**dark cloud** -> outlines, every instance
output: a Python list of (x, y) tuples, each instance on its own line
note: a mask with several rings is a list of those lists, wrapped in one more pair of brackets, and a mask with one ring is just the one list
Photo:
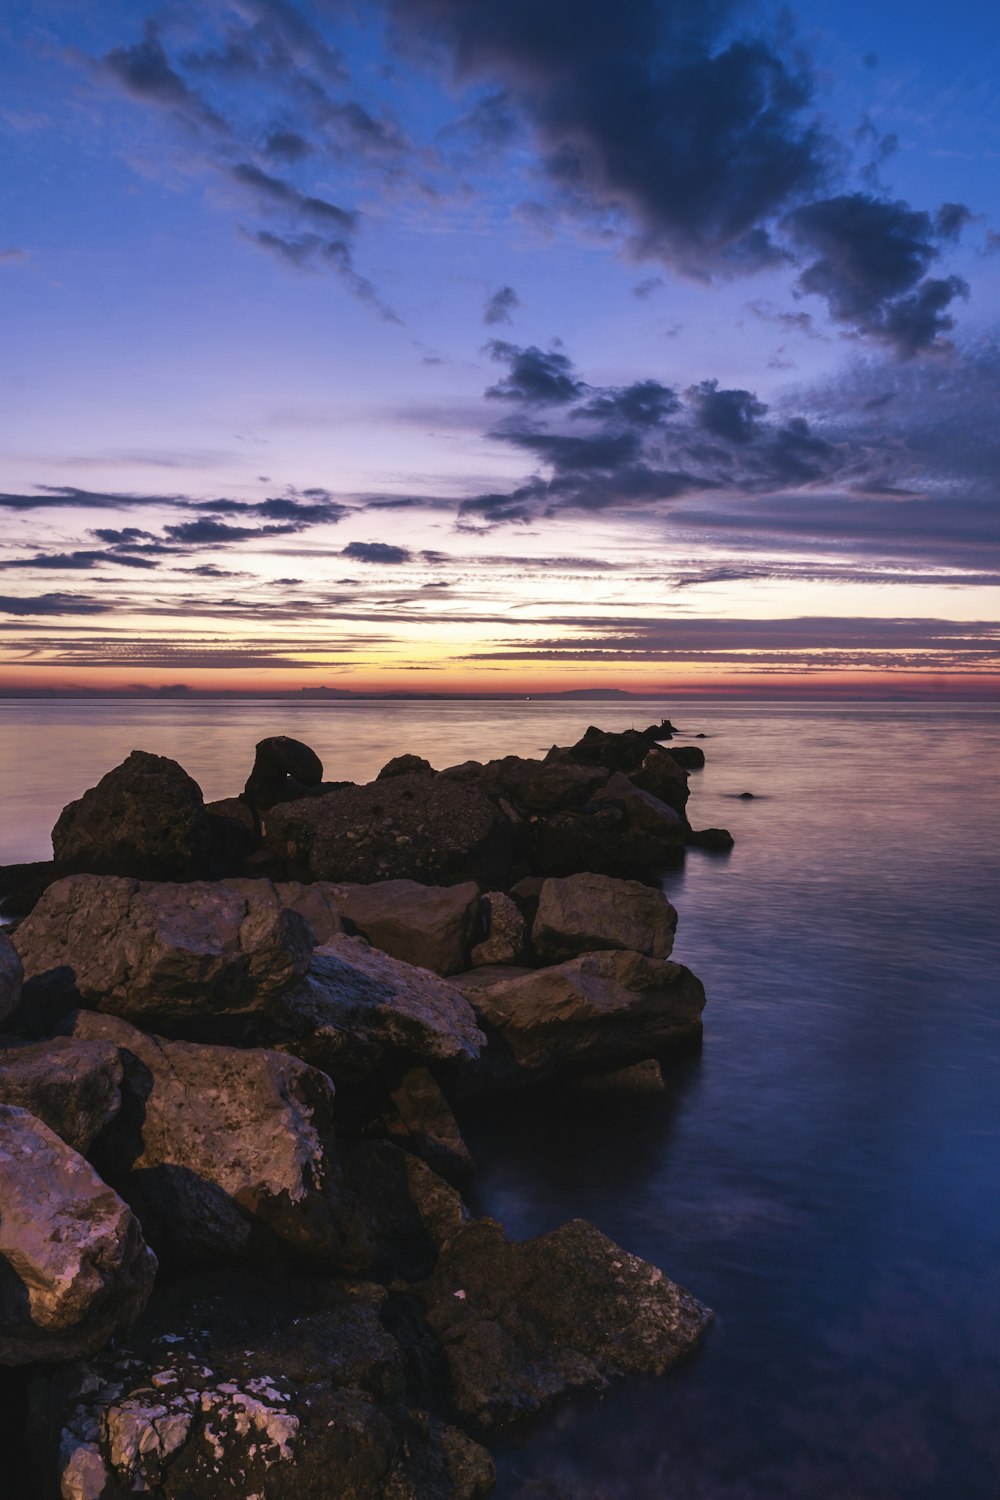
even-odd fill
[(155, 540), (154, 534), (136, 527), (126, 527), (121, 529), (109, 528), (95, 528), (91, 534), (95, 537), (112, 545), (126, 545)]
[[(933, 240), (938, 233), (929, 215), (901, 201), (893, 202), (858, 192), (815, 202), (800, 207), (786, 217), (783, 225), (799, 247), (816, 257), (804, 268), (797, 283), (802, 293), (815, 293), (826, 300), (831, 317), (859, 333), (890, 343), (904, 358), (935, 345), (955, 324), (947, 309), (953, 300), (968, 290), (959, 278), (927, 279), (926, 273), (939, 252)], [(946, 210), (957, 210), (960, 206), (946, 205)]]
[(220, 521), (206, 518), (167, 526), (164, 533), (177, 542), (190, 546), (224, 544), (247, 540), (294, 534), (303, 528), (296, 524), (277, 524), (260, 527), (249, 527), (233, 526)]
[(229, 172), (234, 180), (266, 201), (283, 205), (327, 227), (335, 227), (346, 232), (352, 232), (357, 226), (357, 215), (323, 199), (304, 194), (286, 180), (267, 173), (249, 161), (233, 164)]
[(67, 553), (37, 554), (29, 558), (6, 559), (0, 562), (0, 569), (34, 569), (64, 571), (83, 571), (105, 563), (137, 569), (152, 569), (159, 565), (152, 559), (113, 552), (86, 550), (77, 550)]
[(695, 412), (697, 425), (710, 434), (732, 443), (750, 443), (757, 431), (757, 421), (766, 414), (768, 408), (751, 392), (740, 389), (719, 389), (718, 380), (710, 379), (690, 388), (687, 393)]
[(487, 347), (491, 359), (509, 366), (509, 374), (495, 385), (487, 389), (486, 394), (490, 398), (517, 401), (529, 405), (563, 404), (575, 400), (586, 388), (573, 377), (571, 360), (557, 348), (545, 352), (535, 346), (519, 347), (503, 340), (491, 340)]
[(0, 596), (0, 612), (18, 616), (33, 616), (90, 615), (110, 612), (112, 606), (78, 595), (63, 593), (50, 593), (32, 597)]
[(201, 95), (194, 91), (172, 67), (161, 42), (157, 26), (151, 21), (146, 24), (143, 40), (130, 46), (120, 46), (111, 50), (102, 60), (102, 69), (133, 97), (143, 102), (170, 109), (185, 119), (226, 129), (223, 120)]
[(386, 543), (355, 541), (343, 548), (340, 555), (357, 561), (378, 564), (401, 564), (411, 561), (411, 552), (406, 548)]
[(269, 135), (264, 146), (264, 155), (290, 163), (299, 162), (312, 153), (315, 148), (304, 136), (293, 130), (274, 130)]
[(511, 312), (520, 306), (520, 300), (515, 290), (510, 285), (503, 285), (486, 300), (483, 313), (483, 321), (488, 325), (508, 324), (512, 323)]
[(596, 418), (612, 422), (619, 421), (634, 427), (655, 427), (680, 409), (682, 403), (675, 392), (654, 379), (645, 379), (624, 387), (610, 387), (601, 389), (585, 404), (576, 408), (571, 414), (574, 418)]
[(950, 239), (957, 239), (966, 225), (972, 222), (974, 216), (966, 205), (958, 203), (945, 203), (940, 206), (935, 215), (935, 228), (938, 235), (943, 238)]

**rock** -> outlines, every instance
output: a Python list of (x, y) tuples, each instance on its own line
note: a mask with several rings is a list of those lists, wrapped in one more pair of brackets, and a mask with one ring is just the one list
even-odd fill
[(166, 1041), (143, 1033), (119, 1018), (81, 1011), (73, 1021), (74, 1036), (114, 1043), (124, 1060), (127, 1102), (120, 1125), (97, 1159), (103, 1173), (138, 1215), (147, 1241), (174, 1266), (277, 1257), (330, 1265), (342, 1257), (345, 1234), (341, 1187), (333, 1145), (333, 1086), (324, 1074), (293, 1057), (259, 1049), (241, 1049)]
[(691, 845), (712, 851), (726, 852), (734, 846), (734, 839), (732, 834), (727, 830), (719, 828), (710, 828), (702, 830), (690, 830), (687, 835), (686, 842)]
[(363, 1079), (387, 1065), (446, 1064), (475, 1060), (485, 1042), (471, 1005), (454, 985), (426, 970), (407, 965), (371, 947), (361, 938), (340, 936), (316, 949), (308, 975), (296, 986), (270, 1001), (263, 1022), (268, 1040), (323, 1069), (338, 1081)]
[(440, 776), (413, 773), (382, 779), (365, 786), (350, 785), (326, 792), (323, 796), (279, 805), (268, 816), (264, 851), (284, 864), (288, 878), (368, 884), (390, 879), (416, 879), (430, 884), (449, 885), (470, 879), (482, 884), (505, 885), (509, 862), (510, 829), (506, 819), (480, 791)]
[(669, 747), (666, 752), (678, 765), (687, 770), (704, 768), (705, 763), (705, 752), (699, 747), (693, 746)]
[(669, 719), (665, 718), (658, 724), (648, 726), (644, 731), (640, 731), (644, 736), (654, 741), (666, 740), (671, 738), (678, 731)]
[(4, 918), (20, 917), (29, 913), (47, 886), (66, 872), (53, 861), (40, 861), (29, 863), (0, 866), (0, 904)]
[(630, 779), (637, 787), (648, 792), (673, 809), (683, 818), (689, 794), (687, 773), (677, 762), (669, 751), (658, 746), (653, 746), (644, 757), (639, 767), (629, 773)]
[(314, 940), (307, 923), (292, 910), (282, 909), (271, 891), (245, 897), (223, 884), (199, 882), (185, 884), (147, 883), (122, 878), (79, 875), (65, 878), (48, 889), (30, 916), (17, 927), (15, 942), (25, 967), (29, 990), (69, 982), (85, 1005), (163, 1030), (219, 1012), (240, 1011), (259, 1004), (300, 978), (307, 971)]
[(752, 792), (746, 791), (738, 795), (741, 800), (754, 800), (755, 796)]
[(475, 966), (510, 963), (515, 965), (524, 954), (527, 938), (527, 924), (515, 900), (504, 893), (494, 891), (483, 894), (481, 912), (485, 919), (486, 935), (471, 949), (471, 964)]
[(112, 1352), (35, 1376), (31, 1396), (30, 1435), (41, 1495), (76, 1500), (123, 1500), (139, 1491), (167, 1500), (319, 1500), (332, 1496), (361, 1500), (476, 1500), (491, 1491), (495, 1471), (488, 1454), (464, 1435), (408, 1405), (403, 1350), (386, 1328), (391, 1300), (380, 1286), (299, 1277), (284, 1279), (230, 1271), (189, 1276), (158, 1292), (141, 1322)]
[(243, 793), (243, 799), (259, 813), (268, 810), (277, 803), (302, 796), (321, 784), (323, 777), (323, 767), (319, 758), (308, 745), (287, 736), (271, 736), (260, 741), (255, 748), (255, 760)]
[(532, 940), (537, 956), (556, 961), (587, 951), (603, 949), (628, 949), (656, 958), (667, 958), (672, 950), (678, 915), (661, 891), (635, 881), (619, 880), (596, 874), (584, 873), (561, 879), (547, 879), (542, 886), (538, 910), (532, 930)]
[(457, 779), (467, 784), (474, 783), (494, 800), (505, 799), (524, 815), (545, 814), (581, 806), (607, 777), (607, 771), (602, 767), (565, 762), (536, 760), (512, 755), (485, 763), (469, 762), (441, 773), (443, 777)]
[(660, 1374), (696, 1347), (712, 1314), (655, 1267), (623, 1250), (585, 1221), (575, 1220), (546, 1235), (520, 1243), (508, 1242), (499, 1223), (483, 1218), (461, 1228), (444, 1247), (433, 1274), (413, 1289), (425, 1306), (427, 1322), (440, 1341), (448, 1365), (455, 1408), (463, 1418), (485, 1432), (542, 1409), (572, 1389), (602, 1390), (617, 1376)]
[(121, 1105), (122, 1065), (117, 1046), (107, 1041), (78, 1040), (59, 1035), (34, 1044), (0, 1049), (0, 1103), (27, 1109), (80, 1155), (87, 1155), (94, 1142), (118, 1115)]
[(0, 1026), (16, 1008), (20, 1000), (23, 975), (23, 968), (19, 953), (9, 937), (0, 931)]
[(156, 1270), (156, 1258), (145, 1244), (136, 1218), (123, 1201), (97, 1176), (92, 1167), (42, 1122), (22, 1108), (0, 1104), (0, 1365), (69, 1359), (98, 1350), (112, 1335), (133, 1321), (147, 1301)]
[(480, 899), (479, 888), (472, 881), (452, 886), (431, 886), (400, 879), (368, 885), (323, 883), (324, 895), (371, 945), (406, 963), (445, 975), (465, 969)]
[(204, 806), (210, 823), (213, 846), (219, 866), (218, 874), (230, 874), (241, 869), (245, 860), (254, 854), (260, 845), (261, 829), (259, 814), (242, 796), (213, 801)]
[(661, 1095), (666, 1091), (661, 1064), (655, 1059), (650, 1058), (627, 1067), (607, 1072), (582, 1074), (573, 1078), (570, 1083), (574, 1091), (589, 1094), (604, 1094)]
[(405, 1073), (401, 1082), (391, 1095), (391, 1103), (385, 1119), (386, 1130), (396, 1144), (420, 1157), (448, 1181), (462, 1181), (472, 1173), (473, 1162), (450, 1106), (433, 1075), (425, 1068), (413, 1068)]
[(594, 796), (592, 805), (597, 808), (605, 807), (621, 809), (628, 830), (644, 833), (668, 846), (676, 846), (684, 837), (686, 832), (684, 820), (676, 810), (649, 792), (635, 785), (631, 779), (623, 773), (615, 773)]
[[(703, 984), (686, 968), (670, 961), (619, 950), (586, 953), (564, 963), (490, 985), (467, 987), (482, 1023), (498, 1036), (501, 1046), (492, 1041), (477, 1083), (483, 1087), (542, 1081), (572, 1071), (610, 1069), (646, 1059), (701, 1033), (700, 1015), (705, 1003)], [(463, 975), (455, 983), (465, 986)]]
[(168, 758), (136, 750), (61, 813), (52, 832), (54, 856), (64, 873), (70, 871), (134, 877), (145, 880), (187, 880), (204, 876), (212, 857), (213, 833), (200, 788), (180, 765)]
[(436, 774), (429, 761), (413, 754), (404, 754), (393, 758), (379, 771), (376, 780), (382, 780), (402, 775), (432, 775)]
[(446, 1240), (467, 1220), (468, 1215), (459, 1193), (423, 1160), (388, 1141), (373, 1139), (360, 1141), (344, 1139), (341, 1147), (345, 1184), (353, 1194), (360, 1225), (349, 1270), (390, 1282), (419, 1280), (430, 1273)]
[(678, 858), (683, 848), (684, 825), (677, 815), (653, 798), (640, 807), (637, 798), (645, 795), (634, 790), (631, 797), (618, 794), (626, 778), (613, 777), (596, 795), (588, 811), (559, 813), (533, 826), (532, 856), (534, 869), (548, 876), (566, 876), (586, 871), (624, 878), (647, 875), (662, 869)]

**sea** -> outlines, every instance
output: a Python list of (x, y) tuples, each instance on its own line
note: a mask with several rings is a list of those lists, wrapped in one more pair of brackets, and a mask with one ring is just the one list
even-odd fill
[(369, 780), (390, 756), (412, 751), (437, 767), (512, 753), (531, 756), (577, 739), (591, 722), (616, 730), (670, 718), (682, 729), (675, 742), (702, 745), (708, 764), (691, 776), (691, 822), (731, 829), (736, 845), (727, 856), (693, 849), (664, 882), (680, 918), (675, 954), (704, 980), (708, 996), (702, 1049), (667, 1068), (665, 1094), (571, 1101), (550, 1096), (472, 1113), (462, 1124), (480, 1167), (470, 1203), (523, 1239), (580, 1216), (687, 1287), (716, 1314), (700, 1352), (662, 1379), (634, 1382), (567, 1404), (497, 1443), (498, 1500), (999, 1500), (1000, 1472), (1000, 708), (982, 705), (649, 702), (231, 702), (10, 701), (0, 704), (0, 864), (46, 858), (57, 812), (136, 747), (179, 759), (212, 799), (240, 791), (260, 737), (285, 732), (315, 747), (331, 779)]

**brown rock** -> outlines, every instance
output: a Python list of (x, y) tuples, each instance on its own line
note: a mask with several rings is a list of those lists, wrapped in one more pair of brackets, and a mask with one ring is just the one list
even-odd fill
[(452, 886), (424, 885), (412, 880), (388, 880), (371, 885), (322, 883), (323, 896), (374, 947), (406, 963), (445, 975), (465, 969), (480, 898), (479, 888), (472, 881)]
[(130, 1208), (96, 1175), (92, 1167), (43, 1123), (21, 1108), (0, 1104), (0, 1363), (9, 1365), (72, 1358), (95, 1351), (138, 1316), (152, 1288), (157, 1263)]
[(629, 949), (658, 959), (670, 956), (678, 915), (661, 891), (638, 882), (585, 873), (544, 881), (532, 933), (533, 948), (540, 957), (556, 960), (604, 948)]
[(481, 909), (486, 919), (487, 929), (486, 936), (471, 949), (471, 965), (476, 966), (499, 964), (517, 964), (525, 951), (527, 939), (527, 924), (517, 903), (503, 892), (488, 892), (483, 895)]

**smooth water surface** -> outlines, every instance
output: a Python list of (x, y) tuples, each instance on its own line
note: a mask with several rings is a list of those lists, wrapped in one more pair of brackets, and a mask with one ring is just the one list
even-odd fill
[(215, 797), (242, 785), (255, 738), (284, 731), (316, 745), (331, 776), (366, 779), (392, 754), (414, 750), (440, 765), (571, 741), (592, 721), (613, 729), (669, 716), (691, 732), (704, 731), (708, 767), (692, 776), (693, 823), (729, 826), (738, 842), (728, 858), (692, 852), (666, 886), (681, 915), (675, 955), (703, 977), (709, 996), (702, 1053), (673, 1067), (662, 1100), (518, 1103), (465, 1122), (480, 1168), (473, 1202), (521, 1238), (581, 1215), (688, 1287), (717, 1313), (702, 1352), (669, 1376), (573, 1403), (498, 1446), (501, 1500), (998, 1500), (1000, 1471), (1000, 711), (983, 707), (696, 705), (678, 709), (659, 701), (643, 705), (585, 704), (282, 705), (3, 704), (4, 840), (0, 861), (43, 857), (55, 813), (135, 745), (178, 757)]

